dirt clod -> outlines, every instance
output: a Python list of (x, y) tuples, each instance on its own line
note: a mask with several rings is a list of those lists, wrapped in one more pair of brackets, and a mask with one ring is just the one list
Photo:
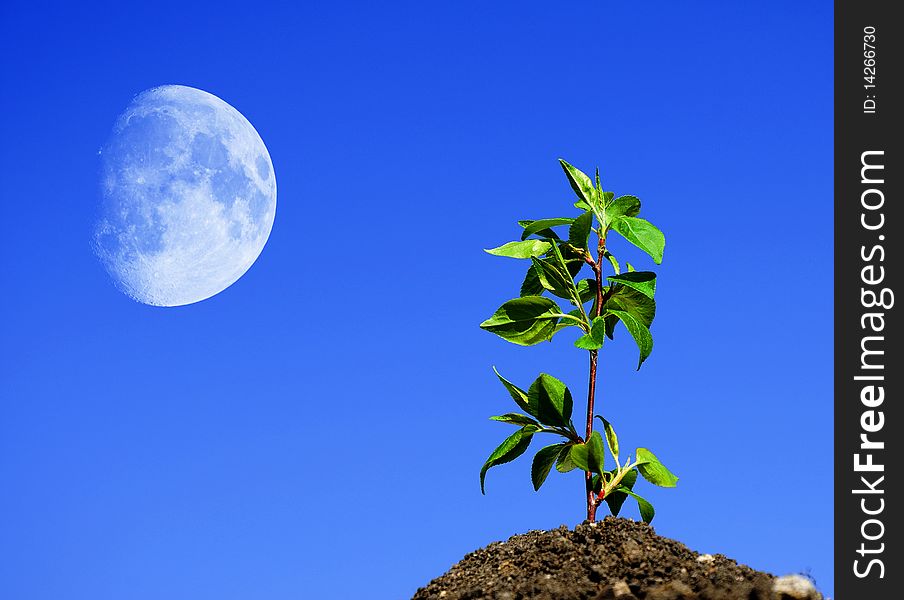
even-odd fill
[(414, 600), (624, 600), (821, 600), (821, 596), (807, 579), (799, 576), (776, 578), (771, 574), (755, 571), (721, 555), (700, 555), (677, 541), (656, 535), (651, 525), (626, 519), (607, 517), (604, 521), (593, 524), (585, 523), (571, 530), (564, 526), (551, 531), (534, 531), (514, 536), (505, 542), (496, 542), (467, 555), (447, 572), (416, 592)]

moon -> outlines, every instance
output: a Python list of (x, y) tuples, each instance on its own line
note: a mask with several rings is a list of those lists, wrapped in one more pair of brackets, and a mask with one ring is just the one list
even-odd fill
[(101, 150), (100, 207), (95, 223), (93, 244), (96, 254), (120, 290), (140, 303), (168, 307), (184, 305), (207, 299), (235, 283), (255, 263), (270, 235), (276, 212), (276, 180), (270, 155), (259, 134), (242, 114), (220, 98), (199, 89), (178, 85), (166, 85), (139, 93), (116, 121), (110, 139)]

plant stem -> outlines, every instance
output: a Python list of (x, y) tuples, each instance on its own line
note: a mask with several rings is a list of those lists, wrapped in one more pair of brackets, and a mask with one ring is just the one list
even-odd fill
[(564, 319), (568, 319), (576, 321), (582, 325), (582, 326), (586, 324), (586, 321), (572, 315), (559, 313), (555, 315), (550, 315), (560, 318)]
[[(590, 350), (590, 368), (588, 392), (586, 432), (585, 442), (589, 442), (593, 432), (594, 407), (596, 386), (598, 359), (598, 350)], [(600, 317), (602, 310), (603, 301), (602, 284), (602, 260), (605, 249), (605, 235), (599, 239), (597, 260), (592, 265), (596, 281), (596, 304), (594, 317)], [(593, 474), (588, 471), (585, 475), (585, 484), (587, 503), (587, 518), (588, 522), (594, 522), (596, 518), (597, 500), (593, 492), (592, 478)]]
[(637, 466), (638, 462), (637, 461), (627, 464), (624, 468), (620, 467), (617, 469), (617, 473), (613, 478), (613, 479), (603, 486), (604, 496), (606, 496), (619, 485), (622, 480), (627, 473)]
[[(593, 432), (593, 422), (596, 378), (598, 358), (598, 350), (590, 350), (590, 371), (587, 409), (586, 440), (588, 443)], [(594, 523), (596, 516), (596, 499), (593, 490), (592, 480), (593, 476), (592, 472), (588, 471), (585, 474), (585, 484), (587, 500), (587, 520)]]

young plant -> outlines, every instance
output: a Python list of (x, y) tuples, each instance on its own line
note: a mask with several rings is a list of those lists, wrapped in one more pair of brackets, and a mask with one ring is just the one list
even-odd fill
[[(617, 324), (621, 321), (639, 348), (638, 370), (654, 348), (650, 329), (655, 313), (656, 274), (650, 271), (637, 271), (627, 262), (625, 272), (607, 247), (607, 237), (613, 230), (649, 255), (657, 265), (661, 263), (665, 241), (662, 231), (640, 217), (640, 199), (629, 195), (617, 197), (602, 189), (598, 169), (594, 182), (584, 173), (560, 158), (566, 176), (578, 199), (574, 206), (581, 211), (577, 217), (518, 221), (523, 230), (520, 239), (486, 251), (492, 255), (531, 260), (518, 297), (506, 302), (480, 326), (512, 343), (528, 347), (550, 339), (565, 328), (578, 327), (582, 332), (573, 345), (589, 352), (589, 382), (585, 434), (579, 435), (572, 420), (573, 400), (571, 392), (559, 379), (542, 372), (526, 392), (495, 371), (498, 378), (523, 413), (508, 413), (490, 418), (519, 428), (492, 452), (480, 472), (481, 491), (485, 494), (485, 477), (489, 468), (512, 461), (526, 451), (535, 434), (552, 434), (561, 440), (538, 451), (534, 457), (530, 475), (536, 491), (542, 486), (553, 466), (562, 473), (577, 469), (584, 471), (587, 520), (594, 522), (598, 505), (605, 500), (612, 514), (617, 516), (628, 495), (636, 499), (643, 521), (650, 522), (654, 515), (653, 505), (633, 491), (639, 475), (651, 483), (664, 487), (674, 487), (678, 479), (647, 448), (637, 448), (634, 456), (620, 460), (618, 439), (611, 423), (598, 414), (614, 466), (606, 469), (603, 436), (593, 429), (598, 356), (606, 338), (613, 339)], [(568, 302), (572, 308), (565, 310), (544, 292)], [(592, 278), (579, 277), (585, 265), (594, 273)], [(614, 274), (604, 277), (604, 264), (610, 265)], [(566, 238), (555, 229), (568, 226)]]

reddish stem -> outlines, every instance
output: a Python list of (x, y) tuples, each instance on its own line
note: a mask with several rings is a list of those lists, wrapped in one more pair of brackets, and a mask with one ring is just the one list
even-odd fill
[[(589, 442), (593, 432), (594, 406), (596, 386), (598, 359), (598, 350), (591, 350), (590, 355), (590, 368), (588, 393), (586, 429), (585, 442)], [(596, 304), (594, 317), (600, 317), (604, 300), (602, 289), (602, 259), (605, 252), (605, 237), (601, 237), (598, 246), (598, 256), (596, 262), (591, 262), (596, 281)], [(587, 520), (593, 523), (596, 519), (596, 512), (599, 501), (593, 491), (592, 479), (594, 475), (589, 470), (585, 475), (587, 506)]]
[[(585, 441), (589, 441), (593, 431), (594, 402), (595, 398), (595, 390), (598, 356), (598, 350), (592, 350), (590, 353), (590, 371), (587, 410), (587, 415), (586, 436)], [(585, 472), (586, 484), (587, 506), (587, 520), (591, 522), (595, 522), (597, 505), (592, 483), (593, 474), (589, 471)]]

